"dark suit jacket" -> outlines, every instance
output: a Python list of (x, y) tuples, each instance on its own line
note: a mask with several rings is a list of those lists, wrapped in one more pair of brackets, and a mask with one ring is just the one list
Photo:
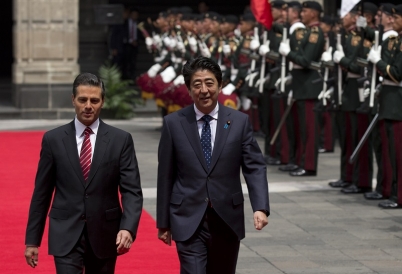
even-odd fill
[[(135, 239), (141, 213), (143, 201), (137, 162), (132, 138), (130, 134), (121, 130), (110, 126), (100, 121), (90, 173), (87, 182), (84, 181), (78, 155), (74, 121), (68, 124), (47, 132), (43, 137), (41, 153), (35, 183), (35, 187), (31, 202), (26, 233), (26, 244), (40, 246), (47, 216), (54, 192), (54, 197), (49, 214), (50, 219), (49, 238), (49, 254), (57, 256), (63, 256), (69, 253), (77, 242), (86, 223), (90, 243), (97, 257), (104, 258), (116, 256), (116, 238), (118, 231), (123, 229), (130, 231)], [(122, 198), (123, 213), (119, 201), (119, 190)]]
[[(171, 228), (173, 239), (177, 241), (185, 241), (193, 235), (201, 221), (208, 205), (208, 198), (217, 213), (231, 228), (237, 235), (239, 240), (245, 237), (244, 212), (244, 200), (240, 178), (241, 169), (246, 181), (253, 210), (265, 210), (269, 213), (268, 185), (266, 177), (266, 166), (260, 149), (254, 138), (248, 116), (238, 111), (220, 105), (219, 109), (215, 140), (210, 171), (207, 167), (201, 147), (194, 106), (192, 105), (164, 117), (162, 134), (159, 146), (159, 156), (157, 198), (157, 228)], [(224, 128), (228, 122), (228, 128)]]

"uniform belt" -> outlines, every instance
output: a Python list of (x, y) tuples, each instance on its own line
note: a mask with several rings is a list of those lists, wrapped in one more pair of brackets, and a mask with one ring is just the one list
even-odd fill
[(391, 86), (395, 86), (402, 87), (402, 82), (396, 83), (393, 81), (386, 79), (385, 78), (382, 82), (382, 85)]
[(360, 78), (361, 76), (361, 75), (349, 72), (347, 74), (347, 78)]

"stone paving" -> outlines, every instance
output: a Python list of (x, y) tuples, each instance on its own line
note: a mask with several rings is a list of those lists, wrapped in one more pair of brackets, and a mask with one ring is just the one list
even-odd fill
[[(245, 198), (246, 226), (246, 238), (242, 241), (238, 262), (237, 273), (267, 273), (271, 274), (284, 273), (337, 273), (341, 274), (358, 273), (362, 274), (375, 273), (402, 274), (402, 210), (381, 210), (375, 201), (366, 201), (362, 195), (345, 195), (327, 186), (328, 181), (339, 177), (339, 147), (334, 153), (319, 155), (318, 177), (295, 178), (281, 172), (275, 167), (268, 167), (268, 176), (270, 191), (271, 213), (268, 226), (262, 231), (256, 231), (253, 227), (253, 216), (247, 194)], [(161, 118), (137, 118), (127, 121), (105, 121), (110, 124), (128, 131), (133, 135), (144, 192), (144, 207), (155, 218), (156, 201), (155, 196), (157, 161), (157, 148), (161, 132), (154, 130), (161, 125)], [(47, 130), (69, 122), (69, 120), (0, 120), (0, 131), (9, 130)], [(262, 147), (264, 140), (257, 138)]]

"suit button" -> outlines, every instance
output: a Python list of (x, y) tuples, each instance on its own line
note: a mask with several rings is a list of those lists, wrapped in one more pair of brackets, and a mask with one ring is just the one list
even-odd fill
[(81, 220), (86, 220), (86, 218), (85, 214), (82, 214), (81, 216)]
[(207, 181), (211, 180), (210, 179), (210, 177), (207, 177)]
[(85, 198), (88, 199), (89, 197), (89, 195), (87, 194), (85, 194)]
[(206, 199), (205, 197), (205, 202), (209, 202), (208, 196)]

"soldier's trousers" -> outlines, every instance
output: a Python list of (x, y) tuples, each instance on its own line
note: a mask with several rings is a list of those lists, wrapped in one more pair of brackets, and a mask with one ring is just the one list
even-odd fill
[(265, 154), (273, 158), (280, 160), (283, 165), (289, 163), (289, 154), (290, 156), (289, 147), (289, 140), (288, 129), (287, 124), (284, 124), (280, 130), (277, 138), (275, 143), (271, 147), (270, 142), (284, 113), (287, 106), (287, 97), (283, 98), (273, 98), (270, 96), (274, 93), (270, 91), (269, 97), (271, 98), (265, 100), (269, 101), (268, 113), (268, 123), (267, 127), (269, 128), (268, 133), (265, 138)]
[(361, 114), (354, 112), (344, 111), (346, 112), (341, 112), (344, 116), (341, 122), (343, 125), (340, 131), (341, 157), (341, 179), (345, 181), (350, 182), (360, 187), (371, 187), (372, 182), (373, 166), (372, 148), (371, 137), (365, 142), (360, 151), (354, 164), (350, 164), (349, 161), (350, 157), (364, 134), (369, 124), (369, 114)]
[(334, 149), (334, 142), (335, 138), (334, 133), (334, 127), (333, 116), (332, 112), (326, 111), (319, 113), (317, 115), (319, 121), (320, 131), (320, 146), (326, 150), (327, 151), (333, 151)]
[(316, 99), (311, 99), (309, 100), (299, 100), (295, 102), (292, 108), (292, 115), (295, 132), (296, 149), (295, 150), (296, 163), (299, 167), (309, 171), (317, 171), (318, 158), (319, 128), (317, 114), (314, 110), (314, 107), (317, 101)]
[(398, 121), (385, 119), (379, 121), (380, 132), (382, 141), (382, 163), (381, 165), (383, 177), (382, 194), (386, 197), (402, 206), (402, 135), (402, 121)]

